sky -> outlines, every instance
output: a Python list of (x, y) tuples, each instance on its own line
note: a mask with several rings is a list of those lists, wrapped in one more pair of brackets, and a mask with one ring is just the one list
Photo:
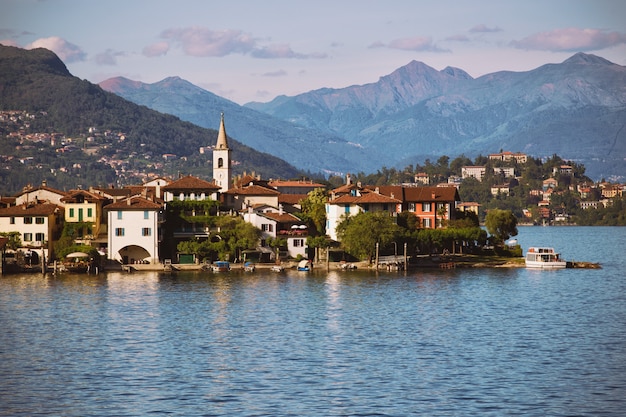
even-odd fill
[(240, 105), (251, 101), (268, 102), (280, 95), (292, 96), (321, 88), (340, 88), (371, 83), (414, 60), (422, 62), (438, 70), (450, 66), (460, 68), (475, 77), (499, 71), (528, 71), (545, 64), (562, 62), (577, 52), (594, 54), (626, 67), (626, 0), (387, 0), (383, 1), (363, 0), (220, 0), (0, 0), (0, 44), (30, 49), (42, 46), (55, 52), (74, 76), (96, 83), (117, 76), (152, 84), (171, 76), (177, 76)]

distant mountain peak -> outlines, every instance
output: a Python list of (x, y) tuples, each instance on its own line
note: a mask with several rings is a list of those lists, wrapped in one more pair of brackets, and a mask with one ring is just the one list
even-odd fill
[(473, 77), (463, 70), (455, 67), (448, 66), (439, 72), (449, 75), (455, 78), (466, 79), (470, 80), (474, 78)]
[(592, 54), (588, 54), (581, 52), (579, 52), (574, 55), (563, 62), (563, 64), (585, 64), (608, 65), (615, 65), (612, 62), (601, 57)]
[(137, 89), (141, 88), (144, 84), (142, 82), (131, 80), (121, 76), (117, 76), (103, 81), (98, 84), (103, 90), (115, 93), (117, 94), (130, 88), (133, 89)]

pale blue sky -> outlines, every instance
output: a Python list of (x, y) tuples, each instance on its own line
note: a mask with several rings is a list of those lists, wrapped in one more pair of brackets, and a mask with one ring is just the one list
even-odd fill
[(626, 65), (626, 0), (476, 0), (470, 1), (368, 0), (264, 1), (214, 0), (0, 0), (0, 43), (27, 48), (42, 46), (55, 51), (63, 60), (72, 74), (95, 83), (117, 75), (151, 84), (169, 76), (178, 76), (221, 96), (241, 104), (251, 101), (268, 101), (279, 95), (293, 95), (324, 87), (338, 88), (374, 82), (413, 60), (421, 61), (439, 70), (451, 65), (463, 69), (475, 77), (502, 70), (526, 71), (547, 63), (561, 62), (578, 51), (596, 54), (620, 65)]

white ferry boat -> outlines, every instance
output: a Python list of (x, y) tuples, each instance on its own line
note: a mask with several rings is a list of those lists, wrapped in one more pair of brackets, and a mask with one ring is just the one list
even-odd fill
[(553, 248), (545, 247), (530, 247), (527, 252), (525, 259), (526, 268), (549, 269), (561, 269), (566, 268), (567, 262), (561, 259), (559, 254)]

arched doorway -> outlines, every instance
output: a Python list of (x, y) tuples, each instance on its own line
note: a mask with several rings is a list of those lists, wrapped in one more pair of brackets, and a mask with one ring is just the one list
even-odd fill
[(152, 263), (153, 259), (152, 255), (144, 248), (136, 245), (130, 245), (124, 247), (120, 249), (116, 255), (116, 258), (124, 264), (151, 263)]

